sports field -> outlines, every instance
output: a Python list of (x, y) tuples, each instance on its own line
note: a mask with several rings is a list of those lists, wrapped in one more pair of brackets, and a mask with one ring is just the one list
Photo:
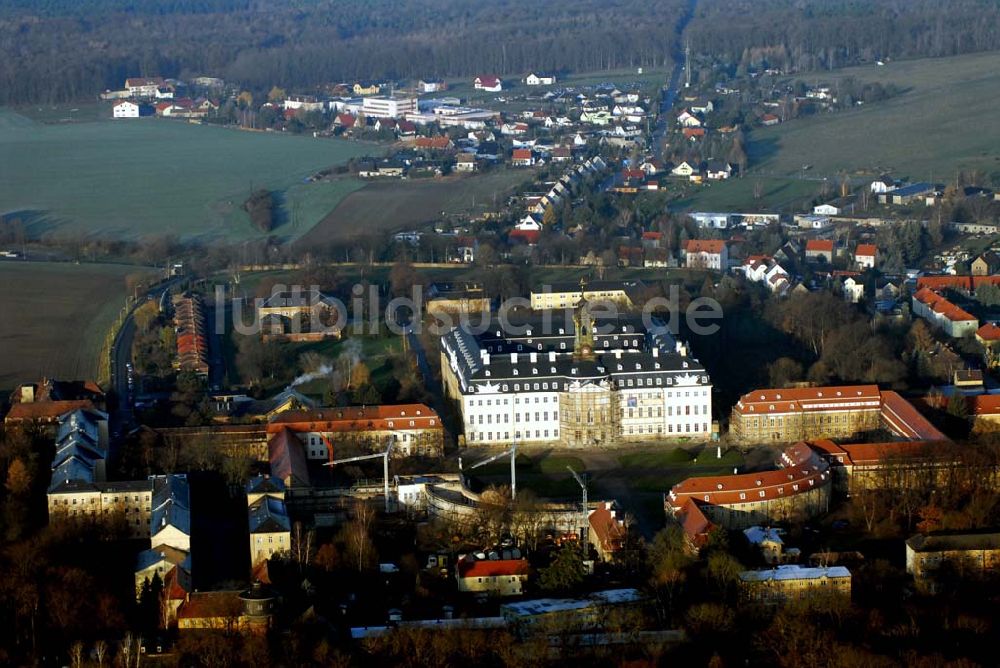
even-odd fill
[(283, 239), (300, 237), (362, 183), (352, 180), (306, 183), (307, 176), (373, 150), (371, 145), (336, 140), (227, 129), (154, 118), (84, 122), (38, 122), (8, 109), (0, 112), (0, 213), (22, 217), (33, 237), (50, 233), (96, 235), (120, 239), (171, 234), (181, 238), (240, 240), (260, 236), (240, 207), (252, 188), (267, 188), (277, 192), (282, 222), (272, 233)]
[(960, 169), (976, 169), (1000, 176), (1000, 124), (996, 119), (996, 100), (1000, 95), (1000, 53), (996, 52), (946, 58), (891, 62), (880, 68), (874, 65), (799, 75), (795, 77), (813, 84), (836, 84), (837, 79), (850, 76), (865, 82), (892, 83), (903, 91), (900, 95), (878, 103), (845, 111), (797, 119), (770, 128), (756, 129), (750, 135), (749, 151), (752, 171), (781, 175), (801, 173), (808, 164), (810, 175), (834, 176), (839, 172), (861, 175), (887, 172), (914, 180), (948, 180)]
[(0, 391), (6, 392), (19, 383), (33, 381), (43, 376), (65, 379), (94, 379), (98, 370), (99, 355), (106, 335), (124, 303), (126, 292), (126, 275), (149, 272), (143, 268), (120, 265), (110, 265), (0, 261), (0, 312), (3, 316), (0, 320)]

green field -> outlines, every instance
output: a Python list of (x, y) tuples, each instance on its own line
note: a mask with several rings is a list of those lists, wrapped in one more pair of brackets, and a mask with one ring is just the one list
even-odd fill
[(0, 265), (0, 314), (0, 390), (6, 391), (23, 382), (32, 382), (43, 376), (65, 379), (94, 379), (98, 370), (100, 352), (106, 335), (124, 303), (126, 289), (125, 276), (135, 273), (143, 273), (150, 270), (122, 265), (108, 265), (3, 261)]
[[(288, 239), (300, 237), (362, 183), (351, 179), (306, 183), (305, 179), (319, 170), (346, 162), (350, 157), (372, 152), (372, 145), (328, 139), (234, 130), (161, 119), (138, 119), (86, 122), (57, 122), (77, 115), (68, 110), (42, 108), (31, 113), (43, 123), (9, 110), (0, 110), (0, 213), (20, 216), (34, 238), (50, 233), (93, 235), (125, 239), (171, 234), (183, 239), (242, 240), (261, 236), (240, 207), (251, 189), (264, 187), (276, 192), (284, 222), (273, 231), (277, 237)], [(93, 113), (89, 107), (79, 111), (86, 121)]]
[(749, 148), (752, 171), (783, 175), (799, 173), (810, 164), (809, 175), (833, 176), (839, 173), (874, 175), (886, 172), (913, 180), (950, 180), (958, 169), (977, 169), (1000, 179), (1000, 125), (997, 121), (995, 100), (1000, 96), (1000, 53), (995, 52), (946, 58), (891, 62), (883, 67), (871, 66), (805, 74), (795, 77), (810, 83), (835, 84), (839, 78), (851, 76), (860, 81), (890, 83), (902, 90), (902, 94), (882, 102), (845, 111), (796, 119), (771, 128), (755, 129), (751, 134)]
[[(701, 185), (692, 184), (676, 199), (669, 203), (670, 210), (715, 211), (739, 211), (743, 212), (766, 211), (776, 211), (795, 212), (802, 210), (804, 203), (809, 202), (819, 194), (821, 183), (811, 179), (802, 179), (759, 177), (751, 174), (743, 178), (733, 178), (723, 181), (711, 182)], [(759, 198), (755, 193), (759, 183)]]

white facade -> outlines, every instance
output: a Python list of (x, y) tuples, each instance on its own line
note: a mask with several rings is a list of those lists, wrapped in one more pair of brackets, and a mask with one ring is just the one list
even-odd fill
[(299, 110), (307, 112), (318, 111), (322, 112), (325, 107), (325, 103), (310, 96), (290, 96), (283, 101), (283, 108), (286, 110)]
[(113, 118), (140, 118), (140, 106), (134, 102), (126, 101), (118, 101), (113, 107)]
[(556, 77), (551, 75), (540, 75), (535, 73), (531, 73), (526, 77), (525, 82), (527, 86), (552, 85), (556, 83)]
[(584, 359), (574, 354), (574, 332), (516, 338), (501, 340), (485, 334), (480, 338), (484, 347), (502, 348), (506, 352), (490, 354), (470, 332), (457, 328), (442, 338), (442, 361), (448, 392), (460, 402), (466, 439), (468, 446), (518, 443), (562, 443), (572, 445), (599, 445), (619, 441), (678, 438), (709, 438), (712, 428), (711, 385), (704, 368), (664, 331), (649, 335), (630, 325), (600, 329), (595, 324), (594, 355)]
[(730, 213), (690, 212), (688, 215), (699, 227), (717, 229), (728, 229), (730, 222)]
[(364, 97), (362, 104), (362, 111), (365, 115), (378, 118), (400, 118), (410, 114), (416, 114), (419, 112), (417, 98), (372, 97)]

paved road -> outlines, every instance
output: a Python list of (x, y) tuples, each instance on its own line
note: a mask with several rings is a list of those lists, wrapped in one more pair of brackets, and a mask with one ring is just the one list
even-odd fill
[(689, 0), (684, 13), (679, 17), (675, 30), (677, 37), (673, 51), (671, 55), (674, 65), (669, 81), (663, 90), (657, 123), (652, 136), (651, 147), (658, 153), (661, 160), (665, 159), (666, 135), (674, 121), (672, 110), (678, 94), (685, 65), (685, 47), (683, 35), (694, 14), (697, 4), (697, 0)]

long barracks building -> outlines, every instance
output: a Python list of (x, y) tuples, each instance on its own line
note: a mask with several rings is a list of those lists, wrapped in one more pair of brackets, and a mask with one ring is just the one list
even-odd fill
[(588, 447), (627, 441), (678, 438), (708, 439), (712, 429), (712, 384), (703, 366), (659, 322), (648, 332), (640, 317), (594, 317), (585, 302), (575, 311), (548, 313), (517, 326), (497, 324), (477, 335), (464, 326), (452, 330), (441, 339), (442, 375), (446, 394), (460, 403), (466, 441), (469, 446), (532, 442)]

